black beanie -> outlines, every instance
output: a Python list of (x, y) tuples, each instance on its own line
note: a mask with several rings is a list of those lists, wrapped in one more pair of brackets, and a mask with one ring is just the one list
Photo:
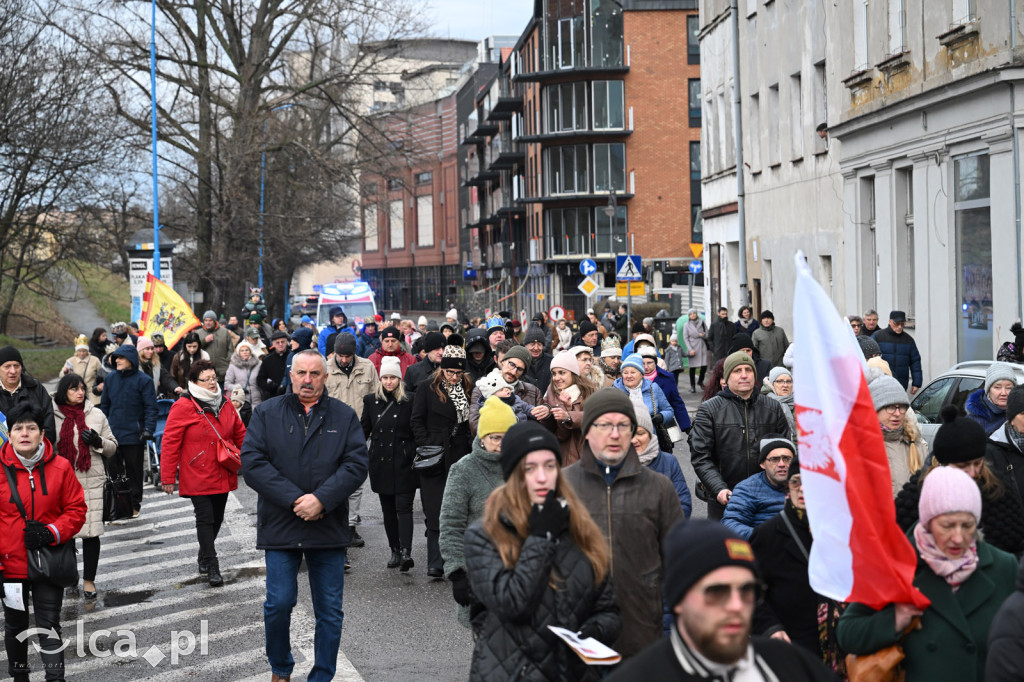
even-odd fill
[(591, 425), (599, 416), (609, 413), (619, 413), (629, 416), (633, 426), (631, 435), (636, 432), (637, 422), (633, 405), (627, 394), (618, 388), (608, 387), (599, 390), (585, 400), (581, 426), (581, 432), (585, 437)]
[(338, 333), (335, 339), (334, 346), (334, 351), (336, 355), (343, 355), (352, 356), (356, 355), (357, 347), (356, 339), (350, 332)]
[(728, 353), (729, 354), (746, 349), (753, 349), (754, 347), (752, 339), (750, 335), (745, 333), (736, 333), (732, 338), (731, 344)]
[(1009, 424), (1019, 414), (1024, 412), (1024, 385), (1018, 385), (1012, 389), (1007, 399), (1006, 412), (1006, 420)]
[(763, 319), (768, 318), (773, 320), (775, 319), (773, 313), (769, 310), (765, 310), (761, 312), (759, 319)]
[(581, 338), (590, 332), (597, 331), (597, 328), (595, 324), (589, 320), (583, 320), (579, 325), (579, 337)]
[(429, 352), (439, 349), (445, 348), (447, 345), (447, 339), (439, 332), (430, 332), (423, 338), (423, 349)]
[(664, 587), (665, 598), (670, 609), (680, 602), (691, 588), (707, 574), (724, 566), (738, 566), (746, 568), (757, 574), (753, 550), (748, 542), (720, 523), (703, 519), (692, 519), (677, 522), (666, 535), (663, 545), (663, 554), (665, 558)]
[(800, 475), (800, 470), (799, 459), (797, 456), (790, 464), (787, 475), (787, 484), (794, 477)]
[(759, 463), (764, 463), (771, 451), (781, 448), (788, 449), (795, 457), (796, 451), (794, 444), (784, 435), (774, 433), (765, 435), (759, 442)]
[(392, 338), (396, 339), (401, 340), (402, 336), (400, 330), (396, 327), (392, 325), (386, 328), (380, 332), (379, 336), (381, 339)]
[(15, 347), (8, 345), (0, 349), (0, 366), (12, 361), (17, 362), (23, 366), (24, 364), (21, 354)]
[(946, 405), (940, 412), (942, 423), (933, 439), (933, 455), (940, 464), (946, 465), (969, 462), (984, 457), (988, 438), (983, 427), (972, 419), (959, 416), (957, 408), (953, 405)]
[(502, 441), (500, 456), (500, 464), (504, 480), (508, 480), (511, 474), (520, 461), (533, 452), (540, 450), (552, 450), (561, 466), (562, 460), (561, 450), (558, 440), (550, 430), (535, 421), (515, 423), (506, 433)]

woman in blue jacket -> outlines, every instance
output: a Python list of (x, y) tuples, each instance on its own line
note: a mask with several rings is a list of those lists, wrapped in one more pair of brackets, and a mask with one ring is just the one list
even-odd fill
[(643, 361), (640, 355), (634, 353), (627, 356), (624, 360), (621, 367), (621, 375), (614, 383), (614, 387), (627, 393), (637, 412), (645, 412), (650, 415), (655, 428), (663, 426), (668, 426), (674, 423), (673, 411), (664, 393), (659, 386), (644, 378), (644, 370)]
[(637, 412), (637, 428), (632, 439), (632, 443), (638, 454), (641, 463), (651, 469), (668, 477), (672, 482), (676, 489), (685, 518), (689, 518), (692, 510), (691, 496), (682, 469), (674, 455), (660, 450), (651, 418), (646, 413)]

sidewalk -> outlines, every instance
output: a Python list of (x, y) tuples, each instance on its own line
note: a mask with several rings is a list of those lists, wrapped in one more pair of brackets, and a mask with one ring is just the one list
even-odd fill
[[(59, 313), (76, 332), (90, 337), (96, 327), (110, 328), (108, 322), (101, 317), (96, 307), (86, 296), (77, 279), (70, 273), (65, 270), (57, 270), (54, 274), (54, 280), (58, 290), (58, 298), (53, 301), (55, 307)], [(56, 389), (59, 377), (43, 383), (47, 391), (52, 394)]]

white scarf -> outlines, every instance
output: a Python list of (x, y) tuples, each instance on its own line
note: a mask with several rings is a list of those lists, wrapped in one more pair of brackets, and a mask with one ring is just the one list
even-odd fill
[(201, 387), (190, 381), (189, 380), (188, 385), (189, 394), (200, 401), (208, 404), (216, 410), (219, 408), (223, 400), (223, 396), (220, 390), (219, 384), (216, 391), (211, 391), (205, 388)]

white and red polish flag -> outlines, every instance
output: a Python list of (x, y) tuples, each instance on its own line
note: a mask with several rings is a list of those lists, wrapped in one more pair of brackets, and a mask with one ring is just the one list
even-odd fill
[(844, 602), (859, 602), (877, 610), (891, 603), (912, 603), (922, 609), (931, 603), (912, 583), (918, 558), (896, 521), (889, 466), (880, 427), (865, 378), (865, 360), (850, 326), (812, 275), (801, 252), (796, 255), (797, 280), (794, 301), (794, 383), (801, 477), (813, 539), (809, 565), (810, 585), (818, 594)]

